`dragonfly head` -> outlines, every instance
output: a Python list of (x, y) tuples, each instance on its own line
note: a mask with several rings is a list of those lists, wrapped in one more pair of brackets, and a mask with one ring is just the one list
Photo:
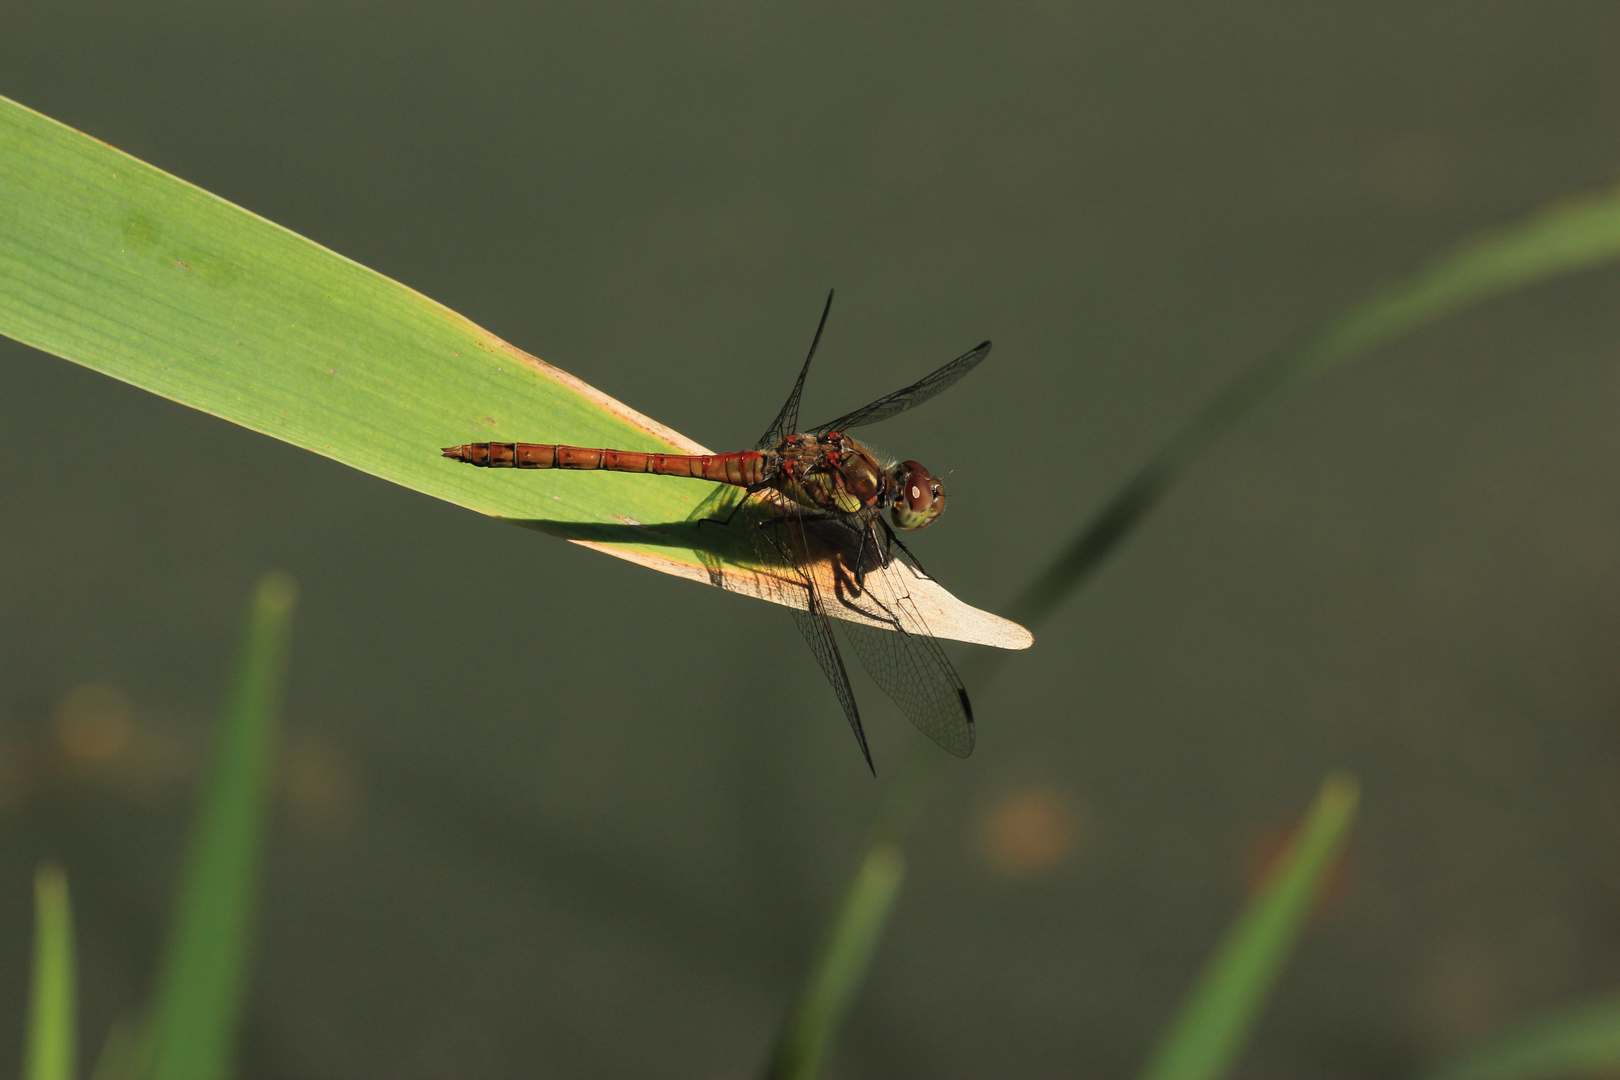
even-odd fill
[(945, 506), (945, 495), (942, 482), (916, 461), (904, 461), (889, 468), (889, 480), (895, 496), (890, 512), (895, 527), (902, 530), (915, 530), (930, 524), (942, 513)]

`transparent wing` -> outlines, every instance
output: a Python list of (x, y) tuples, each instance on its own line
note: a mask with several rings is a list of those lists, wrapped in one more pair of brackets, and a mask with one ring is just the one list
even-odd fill
[[(915, 383), (830, 422), (809, 430), (813, 434), (820, 435), (832, 431), (843, 431), (884, 420), (925, 402), (948, 388), (974, 368), (989, 354), (991, 343), (986, 341)], [(796, 413), (798, 389), (790, 402)]]
[(976, 741), (971, 704), (964, 686), (937, 640), (930, 635), (909, 633), (901, 622), (902, 613), (913, 626), (924, 625), (922, 614), (910, 596), (905, 582), (922, 575), (917, 569), (897, 559), (867, 571), (862, 589), (840, 580), (839, 594), (832, 602), (841, 612), (841, 630), (869, 673), (919, 730), (952, 755), (965, 758), (971, 754)]
[(836, 694), (871, 772), (875, 775), (875, 769), (847, 673), (826, 615), (821, 609), (811, 612), (794, 608), (790, 612)]
[[(870, 770), (873, 764), (854, 694), (836, 641), (830, 627), (824, 598), (815, 576), (808, 572), (811, 548), (801, 507), (745, 492), (735, 487), (720, 485), (696, 509), (688, 520), (708, 523), (715, 535), (697, 553), (709, 572), (711, 583), (723, 588), (731, 587), (720, 573), (727, 562), (757, 563), (761, 571), (744, 591), (784, 604), (788, 609), (836, 695)], [(743, 551), (727, 550), (740, 541)], [(848, 530), (837, 530), (840, 540)]]
[(775, 420), (756, 444), (756, 449), (773, 449), (788, 435), (797, 432), (799, 403), (808, 372), (829, 314), (834, 292), (830, 290), (825, 306), (808, 354), (794, 387), (787, 400)]
[(775, 522), (767, 520), (754, 526), (761, 560), (769, 565), (773, 562), (798, 580), (808, 599), (808, 609), (790, 608), (794, 620), (838, 698), (870, 770), (875, 771), (854, 695), (815, 577), (802, 569), (800, 564), (810, 556), (802, 516), (789, 507), (784, 517)]

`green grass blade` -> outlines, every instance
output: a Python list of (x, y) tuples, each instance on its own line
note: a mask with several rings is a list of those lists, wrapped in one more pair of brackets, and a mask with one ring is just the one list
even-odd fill
[(1551, 205), (1514, 224), (1465, 243), (1437, 258), (1419, 273), (1380, 292), (1333, 321), (1299, 347), (1252, 368), (1195, 415), (1078, 533), (1063, 553), (1011, 604), (1010, 617), (1024, 624), (1038, 624), (1116, 548), (1210, 444), (1280, 390), (1339, 365), (1425, 325), (1515, 289), (1620, 259), (1620, 191), (1611, 190)]
[[(1607, 191), (1551, 205), (1511, 226), (1458, 246), (1411, 278), (1385, 290), (1336, 319), (1300, 347), (1254, 367), (1196, 414), (1074, 537), (1008, 608), (1012, 620), (1035, 628), (1052, 614), (1139, 524), (1198, 455), (1227, 430), (1283, 388), (1320, 373), (1424, 325), (1511, 290), (1620, 258), (1620, 192)], [(938, 771), (937, 752), (919, 738), (906, 768), (888, 783), (875, 816), (867, 850), (901, 843), (923, 805)], [(972, 656), (963, 672), (969, 685), (981, 687), (992, 678), (1005, 656), (997, 653)], [(845, 908), (860, 881), (846, 886)]]
[(294, 582), (284, 574), (269, 574), (258, 584), (249, 613), (246, 632), (190, 842), (146, 1035), (148, 1051), (144, 1075), (150, 1080), (214, 1080), (230, 1075), (235, 1041), (248, 980), (262, 857), (278, 739), (280, 699), (295, 593)]
[(1574, 1005), (1505, 1032), (1423, 1074), (1423, 1080), (1558, 1080), (1562, 1078), (1607, 1078), (1620, 1074), (1620, 997)]
[(1213, 954), (1173, 1024), (1168, 1028), (1143, 1072), (1144, 1080), (1216, 1080), (1226, 1074), (1242, 1049), (1281, 970), (1311, 912), (1353, 824), (1359, 797), (1357, 782), (1346, 774), (1333, 774), (1324, 783), (1310, 811), (1266, 883), (1246, 905)]
[(24, 1080), (72, 1080), (76, 1076), (77, 1024), (75, 946), (68, 886), (64, 873), (55, 866), (45, 866), (37, 873), (35, 883), (36, 919), (27, 1039), (24, 1068)]
[(873, 954), (881, 938), (904, 875), (903, 856), (896, 846), (880, 845), (867, 850), (842, 907), (811, 969), (810, 975), (782, 1033), (766, 1075), (772, 1080), (812, 1080), (820, 1076), (839, 1026), (861, 988)]
[[(592, 474), (476, 469), (441, 457), (439, 447), (486, 441), (532, 441), (651, 451), (705, 452), (699, 446), (397, 282), (14, 102), (0, 98), (0, 332), (85, 366), (432, 496), (576, 541), (665, 572), (710, 584), (712, 569), (735, 591), (753, 592), (758, 562), (743, 530), (697, 529), (685, 519), (713, 489), (713, 484), (606, 472)], [(934, 635), (1004, 647), (1027, 648), (1027, 632), (957, 601), (931, 581), (920, 586), (942, 609), (927, 616)]]

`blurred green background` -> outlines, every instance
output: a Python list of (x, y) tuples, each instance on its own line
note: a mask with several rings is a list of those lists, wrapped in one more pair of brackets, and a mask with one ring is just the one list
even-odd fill
[[(804, 409), (817, 422), (902, 385), (988, 336), (993, 358), (951, 393), (870, 433), (875, 444), (946, 474), (952, 510), (915, 545), (931, 571), (971, 604), (1001, 608), (1181, 422), (1228, 379), (1459, 237), (1608, 179), (1620, 160), (1620, 13), (1604, 6), (1484, 4), (967, 6), (67, 5), (0, 8), (0, 91), (391, 276), (714, 449), (751, 444), (785, 396), (829, 285), (840, 292)], [(765, 1057), (877, 796), (829, 691), (783, 613), (465, 513), (0, 338), (0, 921), (0, 1060), (20, 1060), (34, 867), (57, 858), (73, 882), (87, 1041), (146, 996), (169, 908), (192, 795), (250, 589), (271, 566), (298, 578), (283, 768), (242, 1070), (244, 1077), (750, 1076)], [(907, 885), (834, 1063), (838, 1076), (1124, 1075), (1135, 1071), (1277, 839), (1334, 766), (1360, 775), (1364, 807), (1344, 887), (1296, 957), (1239, 1074), (1333, 1078), (1402, 1074), (1539, 1009), (1620, 986), (1620, 766), (1613, 732), (1620, 687), (1620, 270), (1601, 270), (1516, 294), (1438, 325), (1280, 398), (1217, 447), (1097, 578), (978, 694), (979, 750), (949, 769), (913, 841)], [(905, 720), (857, 675), (880, 775), (897, 771), (911, 739)]]

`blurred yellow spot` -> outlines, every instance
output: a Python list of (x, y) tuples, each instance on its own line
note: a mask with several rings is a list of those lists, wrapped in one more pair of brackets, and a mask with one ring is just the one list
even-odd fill
[(293, 813), (305, 826), (329, 833), (341, 832), (351, 824), (361, 801), (360, 785), (344, 754), (329, 742), (316, 738), (304, 738), (287, 747), (282, 761), (282, 783)]
[(58, 704), (50, 720), (50, 728), (58, 746), (69, 758), (82, 762), (101, 762), (113, 757), (128, 747), (135, 732), (132, 708), (127, 698), (114, 687), (91, 683), (69, 691)]
[(1042, 786), (1028, 786), (1007, 792), (994, 801), (981, 816), (978, 829), (981, 850), (993, 869), (1006, 875), (1027, 876), (1050, 871), (1068, 860), (1077, 850), (1083, 831), (1083, 813), (1075, 800), (1056, 790)]

